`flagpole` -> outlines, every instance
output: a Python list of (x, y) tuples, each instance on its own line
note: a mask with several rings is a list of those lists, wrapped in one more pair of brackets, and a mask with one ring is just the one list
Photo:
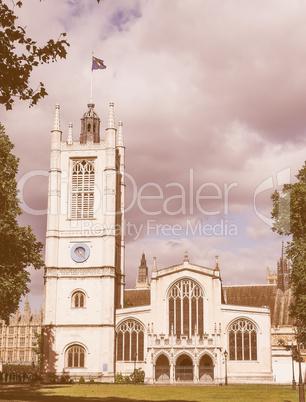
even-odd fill
[[(93, 94), (92, 96), (93, 89), (92, 91), (93, 83), (93, 70), (91, 66), (91, 90), (90, 103), (92, 103)], [(92, 54), (91, 65), (93, 61), (93, 53), (92, 51)]]

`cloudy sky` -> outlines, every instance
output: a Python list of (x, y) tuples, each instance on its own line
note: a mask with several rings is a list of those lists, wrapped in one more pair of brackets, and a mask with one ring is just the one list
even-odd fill
[[(68, 124), (73, 122), (75, 138), (80, 133), (80, 120), (90, 98), (91, 54), (103, 59), (108, 69), (95, 71), (93, 78), (93, 100), (103, 128), (107, 126), (109, 101), (115, 102), (115, 121), (123, 120), (126, 150), (126, 170), (132, 179), (127, 181), (127, 230), (126, 261), (127, 287), (134, 286), (142, 251), (146, 254), (150, 271), (153, 257), (157, 257), (157, 268), (180, 263), (187, 249), (190, 262), (214, 268), (215, 255), (218, 255), (224, 285), (236, 284), (265, 283), (266, 267), (274, 271), (280, 254), (282, 238), (272, 232), (269, 225), (272, 192), (285, 182), (292, 181), (305, 160), (306, 100), (306, 6), (302, 1), (183, 0), (102, 0), (99, 5), (93, 0), (26, 0), (22, 9), (17, 11), (20, 25), (27, 27), (28, 34), (41, 45), (50, 38), (57, 39), (62, 32), (66, 32), (70, 46), (66, 60), (39, 67), (32, 77), (32, 86), (36, 87), (40, 81), (44, 82), (49, 96), (29, 110), (27, 103), (16, 102), (13, 111), (6, 112), (1, 106), (1, 121), (15, 146), (15, 153), (20, 159), (19, 181), (29, 174), (33, 176), (24, 186), (21, 194), (25, 206), (35, 210), (38, 215), (24, 213), (20, 223), (31, 225), (39, 240), (45, 242), (46, 216), (41, 211), (47, 206), (47, 179), (45, 175), (49, 167), (50, 134), (53, 124), (55, 103), (60, 103), (63, 140), (67, 140)], [(42, 272), (32, 274), (30, 301), (35, 308), (42, 304), (43, 282)], [(145, 195), (155, 199), (141, 199)], [(40, 171), (40, 176), (32, 171)]]

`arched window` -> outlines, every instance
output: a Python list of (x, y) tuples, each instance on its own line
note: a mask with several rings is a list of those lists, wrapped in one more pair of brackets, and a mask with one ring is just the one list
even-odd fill
[(144, 361), (144, 330), (141, 324), (134, 320), (127, 320), (122, 323), (116, 330), (117, 336), (117, 361)]
[(67, 367), (71, 368), (84, 367), (85, 361), (85, 351), (83, 347), (78, 345), (73, 345), (68, 348), (66, 354), (67, 363)]
[(250, 321), (246, 319), (238, 319), (231, 324), (229, 328), (229, 359), (231, 360), (244, 361), (257, 360), (257, 333), (255, 325)]
[(85, 160), (79, 160), (77, 161), (73, 161), (72, 173), (71, 214), (71, 219), (84, 219), (93, 218), (94, 210), (94, 166), (93, 161)]
[(169, 333), (174, 333), (178, 338), (181, 335), (185, 335), (189, 337), (195, 333), (202, 335), (204, 331), (204, 318), (203, 305), (204, 296), (202, 288), (195, 282), (189, 279), (184, 279), (175, 283), (170, 289), (168, 298), (169, 302)]
[(85, 307), (85, 294), (82, 292), (80, 291), (76, 291), (78, 292), (73, 293), (72, 298), (72, 307), (75, 308), (81, 308)]

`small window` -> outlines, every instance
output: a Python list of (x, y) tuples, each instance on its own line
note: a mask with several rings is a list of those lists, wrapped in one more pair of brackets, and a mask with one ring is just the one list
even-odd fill
[(72, 297), (72, 307), (75, 308), (81, 308), (85, 307), (85, 294), (83, 292), (79, 291), (78, 291), (74, 293)]
[(67, 367), (73, 368), (84, 367), (85, 361), (85, 352), (84, 348), (78, 345), (74, 345), (70, 347), (69, 348), (66, 353), (67, 363)]

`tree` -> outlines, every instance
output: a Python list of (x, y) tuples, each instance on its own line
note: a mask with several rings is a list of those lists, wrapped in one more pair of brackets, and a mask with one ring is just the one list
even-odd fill
[(18, 225), (17, 218), (21, 213), (18, 197), (17, 183), (15, 178), (18, 171), (19, 159), (14, 156), (11, 152), (14, 147), (5, 133), (4, 127), (0, 124), (0, 245), (0, 318), (8, 322), (9, 316), (17, 310), (21, 297), (30, 291), (27, 286), (30, 281), (30, 274), (27, 269), (30, 265), (35, 269), (41, 269), (44, 265), (41, 254), (43, 243), (37, 242), (30, 226), (24, 227)]
[[(30, 77), (34, 68), (41, 64), (57, 61), (58, 58), (66, 58), (68, 43), (64, 38), (67, 33), (62, 33), (57, 40), (51, 39), (43, 46), (39, 47), (36, 42), (27, 36), (25, 28), (17, 25), (18, 18), (14, 11), (15, 6), (21, 8), (23, 4), (20, 0), (15, 3), (11, 0), (14, 9), (10, 9), (2, 0), (0, 0), (0, 44), (0, 104), (3, 104), (7, 110), (12, 109), (15, 97), (24, 100), (30, 100), (30, 106), (36, 105), (39, 100), (47, 95), (44, 85), (41, 81), (37, 88), (33, 89), (30, 85)], [(100, 0), (96, 1), (100, 4)]]
[[(287, 257), (291, 260), (292, 269), (291, 276), (291, 284), (294, 300), (290, 307), (290, 313), (292, 317), (296, 319), (300, 327), (306, 329), (306, 161), (296, 177), (298, 181), (293, 184), (285, 184), (281, 192), (275, 191), (271, 197), (273, 204), (272, 217), (274, 221), (272, 230), (281, 235), (291, 236), (291, 240), (286, 248)], [(305, 330), (301, 330), (301, 333), (305, 333)]]
[(40, 371), (41, 365), (41, 359), (43, 351), (42, 335), (41, 334), (36, 332), (34, 335), (36, 339), (35, 343), (33, 343), (33, 345), (32, 349), (36, 354), (38, 357), (38, 367)]
[[(12, 109), (15, 97), (24, 100), (30, 100), (30, 106), (34, 105), (47, 94), (43, 83), (41, 82), (36, 90), (30, 87), (30, 76), (34, 68), (40, 64), (52, 62), (56, 61), (58, 57), (65, 58), (67, 53), (66, 48), (70, 44), (61, 37), (67, 35), (62, 33), (57, 41), (51, 39), (42, 47), (37, 46), (37, 42), (28, 37), (24, 28), (17, 25), (18, 18), (15, 14), (13, 9), (10, 8), (0, 0), (0, 18), (1, 22), (0, 35), (0, 40), (1, 44), (0, 51), (0, 103), (4, 105), (7, 110)], [(23, 1), (17, 1), (16, 6), (21, 7)]]

